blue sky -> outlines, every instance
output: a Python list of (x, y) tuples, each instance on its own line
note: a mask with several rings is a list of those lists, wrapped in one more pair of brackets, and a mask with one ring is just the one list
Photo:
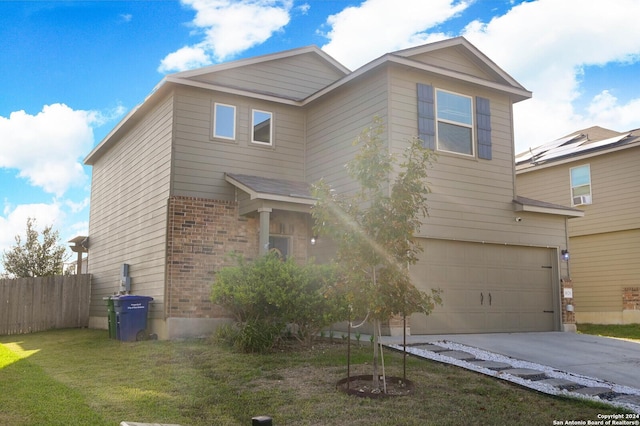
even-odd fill
[(638, 0), (536, 0), (532, 1), (494, 0), (284, 0), (34, 1), (0, 1), (0, 252), (13, 246), (15, 234), (24, 234), (26, 217), (35, 217), (40, 227), (52, 224), (64, 241), (88, 232), (91, 168), (82, 165), (83, 158), (132, 108), (141, 103), (167, 73), (314, 44), (353, 70), (384, 53), (446, 38), (463, 35), (534, 94), (534, 98), (514, 106), (516, 152), (520, 152), (594, 124), (623, 132), (640, 127), (640, 8)]

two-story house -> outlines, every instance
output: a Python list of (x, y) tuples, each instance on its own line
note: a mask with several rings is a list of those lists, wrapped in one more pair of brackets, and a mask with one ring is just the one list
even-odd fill
[(640, 130), (617, 132), (596, 126), (578, 131), (516, 156), (517, 182), (519, 193), (532, 197), (538, 197), (557, 203), (571, 205), (584, 211), (586, 216), (569, 221), (570, 257), (570, 270), (574, 288), (575, 314), (577, 323), (623, 324), (640, 323), (640, 263), (637, 258), (640, 253), (640, 197), (637, 192), (640, 179)]
[(429, 214), (419, 235), (425, 251), (412, 272), (418, 288), (442, 288), (444, 304), (430, 316), (414, 315), (409, 319), (412, 334), (563, 330), (572, 322), (562, 315), (561, 278), (568, 273), (559, 253), (567, 247), (566, 218), (583, 215), (579, 210), (517, 196), (515, 184), (512, 104), (528, 99), (532, 94), (462, 37), (385, 54), (352, 72), (314, 46), (216, 65), (166, 76), (151, 95), (124, 118), (86, 158), (85, 163), (93, 167), (89, 245), (92, 280), (91, 326), (107, 328), (105, 297), (117, 292), (126, 272), (133, 293), (154, 297), (149, 319), (153, 331), (163, 338), (206, 333), (226, 319), (224, 312), (209, 301), (214, 269), (226, 263), (225, 256), (234, 250), (252, 259), (274, 248), (303, 262), (310, 257), (325, 258), (332, 245), (321, 237), (312, 245), (310, 207), (314, 204), (307, 185), (323, 177), (339, 192), (355, 188), (343, 168), (356, 149), (351, 143), (376, 115), (383, 119), (389, 151), (400, 152), (411, 137), (418, 136), (439, 155), (430, 172)]

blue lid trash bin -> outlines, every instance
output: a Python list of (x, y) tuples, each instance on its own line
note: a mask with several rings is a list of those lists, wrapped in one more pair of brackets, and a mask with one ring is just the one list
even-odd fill
[(147, 330), (147, 318), (149, 307), (149, 302), (154, 299), (148, 296), (128, 295), (112, 296), (116, 318), (116, 339), (123, 341), (137, 341), (146, 340), (149, 336)]

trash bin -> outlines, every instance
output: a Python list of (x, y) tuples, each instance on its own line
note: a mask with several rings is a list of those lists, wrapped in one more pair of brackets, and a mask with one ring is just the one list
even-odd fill
[(108, 321), (108, 326), (109, 338), (116, 339), (116, 314), (114, 306), (114, 302), (113, 298), (118, 296), (109, 296), (102, 299), (107, 301)]
[(153, 300), (153, 297), (132, 295), (121, 295), (123, 296), (112, 297), (116, 319), (116, 339), (123, 341), (137, 341), (148, 339), (147, 326), (147, 318), (149, 307), (149, 302)]

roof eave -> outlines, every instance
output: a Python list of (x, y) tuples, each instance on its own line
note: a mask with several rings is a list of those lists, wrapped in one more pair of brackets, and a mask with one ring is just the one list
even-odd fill
[(514, 211), (525, 212), (529, 212), (547, 214), (564, 216), (569, 218), (574, 217), (584, 217), (585, 213), (581, 210), (565, 208), (557, 208), (547, 207), (532, 205), (524, 203), (514, 200)]
[(155, 104), (155, 101), (162, 96), (163, 96), (170, 86), (169, 82), (166, 78), (156, 85), (151, 93), (145, 98), (143, 102), (137, 105), (129, 111), (125, 117), (121, 119), (118, 123), (92, 150), (84, 159), (83, 161), (85, 165), (93, 165), (112, 145), (115, 137), (121, 132), (125, 130), (135, 117)]
[(627, 149), (638, 148), (640, 145), (640, 140), (616, 146), (611, 148), (597, 149), (579, 154), (569, 155), (549, 160), (539, 163), (523, 162), (519, 164), (516, 162), (516, 174), (520, 174), (540, 170), (546, 168), (570, 163), (578, 161), (582, 161), (589, 158), (612, 153)]
[(178, 78), (191, 78), (210, 73), (232, 69), (274, 60), (281, 59), (308, 53), (315, 53), (341, 73), (346, 75), (350, 73), (351, 71), (332, 57), (315, 45), (309, 45), (284, 51), (266, 54), (212, 65), (196, 69), (179, 72), (169, 75)]
[(512, 99), (514, 103), (531, 98), (533, 93), (519, 86), (506, 85), (499, 83), (493, 82), (467, 74), (431, 65), (405, 58), (392, 53), (388, 53), (373, 61), (365, 65), (348, 75), (322, 89), (305, 99), (302, 103), (304, 105), (314, 101), (335, 90), (357, 78), (368, 73), (377, 68), (386, 64), (392, 63), (405, 66), (424, 71), (482, 86), (508, 94)]
[(274, 201), (278, 201), (296, 204), (302, 204), (312, 206), (316, 204), (317, 200), (310, 198), (304, 197), (288, 196), (258, 192), (229, 175), (225, 173), (225, 180), (249, 195), (251, 200), (256, 199)]
[(289, 105), (300, 106), (302, 101), (295, 99), (282, 97), (259, 92), (243, 89), (209, 83), (172, 76), (167, 76), (165, 81), (172, 83), (191, 87), (200, 88), (213, 91), (217, 91), (230, 94), (248, 97), (280, 103)]

